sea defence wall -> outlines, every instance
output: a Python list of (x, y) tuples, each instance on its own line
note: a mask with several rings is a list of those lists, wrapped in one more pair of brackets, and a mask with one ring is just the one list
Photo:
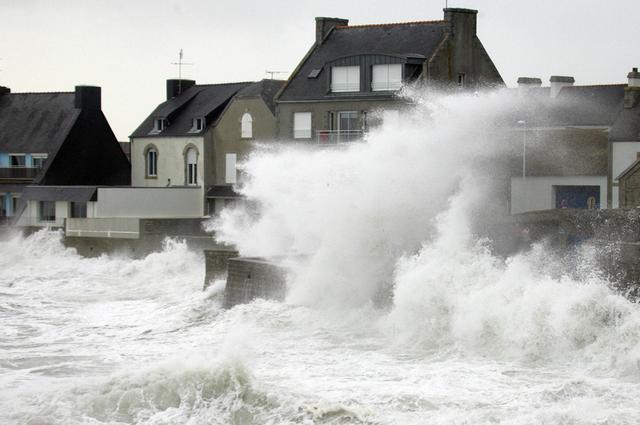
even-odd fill
[(287, 273), (285, 268), (274, 261), (262, 258), (241, 257), (228, 259), (228, 269), (227, 280), (225, 289), (224, 304), (225, 308), (230, 308), (238, 304), (247, 303), (258, 298), (266, 299), (283, 300), (286, 294), (286, 279)]
[(226, 279), (228, 275), (228, 267), (229, 259), (238, 257), (239, 253), (235, 250), (227, 248), (223, 248), (219, 249), (204, 249), (205, 265), (205, 275), (203, 289), (206, 290), (214, 279)]

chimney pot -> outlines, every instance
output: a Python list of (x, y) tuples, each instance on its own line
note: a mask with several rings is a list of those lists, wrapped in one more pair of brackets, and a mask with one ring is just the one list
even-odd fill
[(177, 96), (188, 89), (196, 84), (195, 80), (177, 79), (168, 79), (166, 82), (166, 91), (167, 101)]
[(344, 26), (348, 25), (349, 21), (348, 19), (337, 18), (323, 17), (316, 17), (316, 44), (321, 45), (323, 41), (326, 36), (334, 27), (339, 26)]
[(531, 77), (519, 77), (517, 81), (518, 85), (518, 91), (520, 95), (523, 95), (530, 91), (531, 89), (541, 87), (543, 81), (539, 78)]
[(628, 87), (636, 87), (640, 88), (640, 74), (637, 67), (634, 67), (631, 72), (627, 75), (628, 79)]
[(101, 87), (95, 86), (75, 86), (75, 95), (74, 104), (75, 108), (83, 110), (101, 110)]

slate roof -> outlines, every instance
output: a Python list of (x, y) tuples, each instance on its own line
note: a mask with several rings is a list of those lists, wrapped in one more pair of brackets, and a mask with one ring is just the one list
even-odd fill
[(25, 200), (50, 201), (61, 201), (80, 202), (97, 201), (97, 186), (46, 186), (32, 185), (30, 186), (26, 186), (22, 192), (22, 199)]
[[(191, 136), (201, 134), (206, 128), (215, 123), (226, 105), (236, 93), (252, 84), (251, 82), (197, 85), (191, 87), (179, 95), (158, 105), (155, 109), (140, 125), (132, 134), (131, 137), (162, 137)], [(169, 126), (158, 134), (149, 134), (153, 129), (155, 118), (166, 118), (169, 122)], [(205, 117), (207, 125), (203, 131), (198, 133), (191, 133), (194, 118)]]
[(444, 21), (425, 21), (419, 22), (354, 26), (337, 26), (330, 32), (321, 45), (314, 46), (297, 71), (291, 76), (278, 100), (283, 101), (308, 100), (320, 100), (328, 97), (325, 70), (315, 79), (307, 78), (312, 70), (324, 68), (325, 64), (339, 58), (364, 54), (376, 54), (407, 57), (417, 57), (430, 58), (437, 49), (446, 35), (448, 24)]
[(617, 117), (610, 131), (610, 141), (640, 141), (640, 105), (636, 105), (634, 108), (628, 109), (623, 109)]
[(56, 93), (12, 93), (0, 95), (0, 151), (20, 153), (46, 153), (51, 154), (57, 151), (60, 145), (64, 141), (80, 114), (80, 110), (74, 107), (75, 94), (71, 92), (58, 92)]
[(623, 108), (624, 94), (625, 85), (613, 85), (575, 86), (563, 88), (555, 99), (550, 97), (549, 88), (536, 88), (524, 95), (517, 95), (516, 90), (512, 91), (518, 98), (511, 113), (505, 116), (505, 123), (511, 122), (513, 126), (520, 120), (526, 121), (528, 127), (611, 127)]
[(275, 116), (275, 109), (276, 107), (274, 98), (278, 91), (281, 89), (285, 82), (284, 80), (278, 80), (264, 79), (246, 87), (239, 91), (235, 97), (239, 99), (246, 98), (254, 98), (261, 97), (271, 111)]

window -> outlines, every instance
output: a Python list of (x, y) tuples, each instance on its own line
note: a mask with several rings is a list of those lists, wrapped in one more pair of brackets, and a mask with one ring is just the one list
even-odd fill
[(383, 64), (381, 65), (374, 65), (372, 71), (372, 91), (387, 91), (400, 89), (402, 85), (402, 64)]
[(312, 117), (311, 112), (300, 112), (298, 113), (294, 113), (294, 138), (298, 139), (305, 138), (311, 138), (311, 119)]
[(15, 216), (17, 211), (18, 201), (19, 203), (20, 196), (15, 194), (11, 196), (11, 203), (10, 208), (7, 212), (9, 216)]
[(21, 168), (26, 166), (26, 158), (24, 154), (11, 154), (9, 155), (10, 159), (10, 163), (11, 167), (19, 167)]
[(146, 177), (157, 177), (157, 152), (156, 148), (152, 147), (147, 149), (146, 158)]
[(69, 207), (70, 211), (69, 211), (71, 219), (72, 218), (86, 218), (87, 216), (87, 204), (85, 201), (84, 203), (80, 202), (71, 202)]
[(331, 78), (331, 92), (356, 92), (360, 91), (360, 66), (336, 66), (332, 67)]
[(5, 217), (9, 216), (7, 208), (7, 202), (6, 200), (8, 196), (3, 194), (1, 195), (0, 196), (0, 217)]
[(42, 168), (43, 164), (47, 157), (47, 155), (43, 154), (39, 154), (37, 155), (32, 155), (32, 164), (34, 168)]
[(359, 130), (358, 123), (358, 112), (354, 111), (340, 111), (338, 114), (339, 119), (338, 122), (339, 128), (338, 128), (340, 132), (347, 132), (357, 130)]
[(187, 185), (198, 185), (197, 178), (197, 152), (195, 148), (189, 148), (186, 152), (185, 157), (186, 155), (186, 177)]
[(40, 201), (39, 206), (39, 215), (40, 221), (52, 222), (56, 220), (55, 209), (55, 201)]
[(167, 126), (168, 125), (168, 121), (166, 119), (162, 118), (158, 118), (154, 120), (154, 127), (153, 131), (156, 132), (160, 132), (164, 130)]
[(460, 88), (464, 88), (465, 84), (465, 75), (464, 73), (460, 73), (459, 75), (458, 73), (458, 87)]
[(236, 165), (237, 153), (227, 153), (225, 157), (225, 171), (226, 183), (235, 184), (237, 180), (237, 174)]
[(205, 124), (205, 119), (203, 118), (195, 118), (193, 119), (192, 128), (188, 131), (191, 133), (201, 132), (204, 128)]
[(248, 113), (244, 113), (241, 120), (241, 138), (252, 138), (252, 125), (253, 121), (252, 116)]

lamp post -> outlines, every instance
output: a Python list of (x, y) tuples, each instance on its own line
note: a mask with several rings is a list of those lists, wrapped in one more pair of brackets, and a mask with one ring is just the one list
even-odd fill
[(521, 120), (516, 123), (520, 125), (521, 125), (523, 129), (523, 141), (522, 160), (522, 172), (523, 182), (526, 178), (526, 121), (522, 120)]

